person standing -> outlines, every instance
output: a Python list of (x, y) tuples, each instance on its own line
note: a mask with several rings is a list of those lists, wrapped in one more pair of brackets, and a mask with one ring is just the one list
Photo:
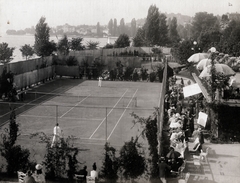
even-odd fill
[(102, 85), (102, 79), (103, 79), (100, 75), (98, 83), (98, 87), (101, 87)]
[(92, 171), (90, 172), (90, 176), (96, 180), (98, 179), (98, 172), (96, 171), (97, 167), (96, 168), (96, 164), (95, 161), (92, 167)]
[(61, 132), (61, 128), (60, 128), (58, 123), (57, 123), (53, 130), (53, 135), (54, 133), (53, 140), (51, 145), (51, 149), (54, 145), (55, 144), (56, 146), (59, 142), (60, 143)]

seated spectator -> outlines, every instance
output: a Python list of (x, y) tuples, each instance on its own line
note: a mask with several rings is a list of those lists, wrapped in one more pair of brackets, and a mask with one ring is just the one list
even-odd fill
[(37, 183), (32, 175), (32, 173), (29, 169), (29, 171), (27, 171), (26, 177), (24, 179), (24, 183)]

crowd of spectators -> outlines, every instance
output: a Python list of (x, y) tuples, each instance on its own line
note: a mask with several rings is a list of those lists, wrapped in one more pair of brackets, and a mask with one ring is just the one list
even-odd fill
[(165, 111), (167, 115), (167, 122), (164, 126), (164, 130), (167, 131), (168, 135), (169, 146), (167, 148), (165, 145), (165, 154), (161, 157), (161, 161), (164, 161), (166, 164), (165, 172), (166, 176), (179, 175), (179, 170), (184, 168), (186, 161), (186, 156), (188, 153), (189, 148), (188, 147), (188, 143), (190, 138), (195, 141), (195, 145), (194, 150), (201, 152), (202, 145), (204, 142), (201, 125), (194, 129), (194, 120), (196, 116), (197, 111), (195, 98), (193, 97), (184, 98), (183, 87), (187, 85), (191, 85), (191, 80), (185, 81), (180, 77), (180, 81), (176, 82), (177, 80), (176, 76), (174, 76), (169, 79), (169, 89), (165, 96), (165, 100), (164, 103), (165, 107)]

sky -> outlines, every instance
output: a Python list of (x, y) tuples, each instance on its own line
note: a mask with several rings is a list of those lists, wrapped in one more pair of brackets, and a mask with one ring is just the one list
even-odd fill
[[(18, 30), (28, 28), (36, 25), (42, 16), (46, 17), (46, 22), (51, 27), (55, 27), (58, 25), (63, 25), (67, 23), (74, 26), (86, 24), (87, 25), (97, 25), (97, 21), (102, 25), (107, 25), (110, 19), (117, 19), (118, 24), (123, 17), (126, 24), (131, 21), (133, 18), (138, 19), (147, 17), (148, 10), (151, 5), (156, 5), (161, 13), (180, 13), (183, 15), (188, 15), (193, 17), (198, 12), (205, 12), (212, 13), (215, 15), (220, 15), (225, 14), (228, 12), (233, 13), (240, 12), (240, 0), (0, 0), (0, 33), (3, 34), (9, 29), (13, 29)], [(229, 3), (233, 5), (229, 7)]]

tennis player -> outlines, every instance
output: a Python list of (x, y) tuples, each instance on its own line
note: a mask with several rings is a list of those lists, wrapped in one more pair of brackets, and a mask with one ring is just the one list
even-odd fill
[(57, 144), (60, 143), (61, 133), (62, 135), (61, 128), (60, 129), (59, 124), (57, 123), (53, 130), (53, 135), (54, 133), (52, 144), (51, 143), (51, 148), (55, 145), (53, 144)]
[(102, 85), (102, 79), (103, 79), (100, 75), (98, 83), (98, 87), (101, 87)]

